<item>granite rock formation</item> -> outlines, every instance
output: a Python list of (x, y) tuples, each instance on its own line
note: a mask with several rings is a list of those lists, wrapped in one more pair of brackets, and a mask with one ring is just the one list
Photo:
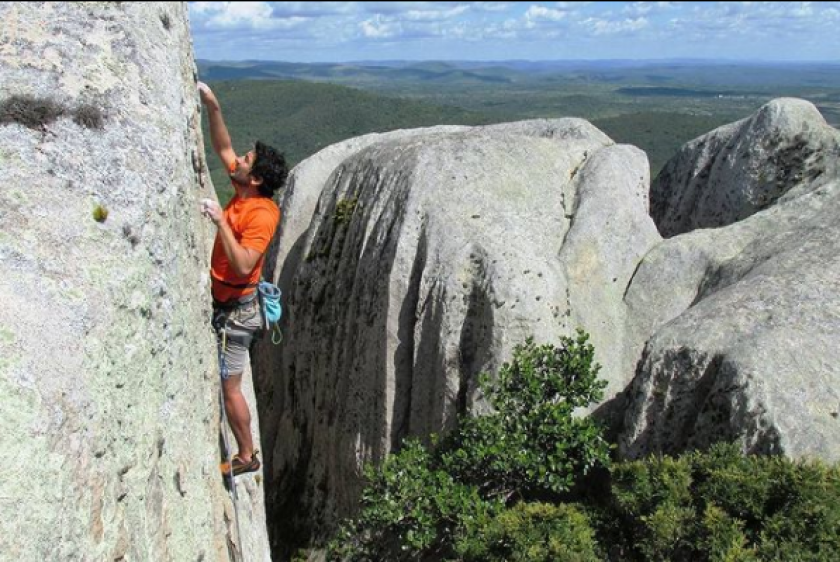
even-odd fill
[(0, 191), (0, 302), (0, 447), (6, 460), (0, 480), (0, 553), (8, 560), (230, 560), (232, 551), (245, 551), (247, 561), (269, 559), (261, 486), (254, 477), (241, 482), (239, 508), (242, 540), (235, 531), (233, 506), (219, 474), (219, 389), (215, 344), (208, 322), (210, 313), (208, 261), (213, 231), (199, 213), (198, 200), (213, 193), (204, 165), (194, 59), (184, 3), (0, 3), (0, 167), (5, 184)]
[(480, 372), (493, 372), (528, 335), (550, 342), (581, 327), (591, 333), (614, 396), (628, 385), (633, 367), (615, 341), (625, 341), (624, 290), (643, 255), (661, 239), (647, 211), (648, 164), (644, 153), (630, 146), (618, 146), (584, 120), (562, 118), (473, 128), (436, 128), (353, 139), (312, 157), (294, 170), (283, 206), (287, 222), (277, 242), (273, 276), (279, 280), (285, 297), (285, 338), (280, 350), (264, 349), (256, 368), (263, 393), (264, 442), (271, 455), (268, 472), (272, 509), (268, 520), (297, 528), (315, 520), (328, 525), (355, 508), (362, 463), (382, 458), (408, 435), (424, 436), (453, 427), (458, 415), (483, 411), (476, 380)]
[(738, 440), (746, 451), (840, 459), (836, 436), (840, 404), (838, 276), (838, 135), (806, 101), (783, 99), (769, 103), (752, 116), (688, 143), (662, 173), (648, 198), (648, 166), (643, 152), (615, 144), (583, 120), (567, 119), (475, 127), (435, 128), (367, 136), (334, 145), (295, 168), (283, 205), (286, 223), (274, 247), (267, 271), (285, 290), (286, 338), (280, 350), (261, 348), (257, 365), (269, 466), (270, 520), (280, 540), (297, 532), (322, 533), (355, 508), (363, 462), (380, 459), (409, 435), (425, 436), (451, 428), (460, 414), (481, 414), (485, 407), (475, 386), (478, 372), (494, 372), (527, 335), (549, 343), (579, 327), (589, 331), (609, 386), (597, 414), (613, 424), (626, 458), (703, 446), (720, 439)]
[(836, 178), (840, 167), (836, 156), (840, 142), (840, 133), (828, 125), (814, 105), (804, 100), (781, 97), (766, 104), (750, 117), (719, 128), (684, 145), (678, 154), (667, 163), (651, 187), (651, 213), (663, 236), (668, 237), (698, 229), (725, 226), (746, 218), (779, 202), (795, 198)]
[[(649, 337), (634, 381), (627, 393), (625, 427), (620, 444), (621, 454), (633, 458), (656, 452), (673, 453), (723, 439), (740, 442), (745, 451), (840, 460), (840, 295), (840, 185), (838, 132), (826, 125), (814, 106), (802, 100), (778, 99), (764, 106), (754, 116), (690, 142), (666, 169), (678, 169), (686, 162), (730, 162), (728, 171), (703, 187), (705, 202), (728, 200), (737, 192), (751, 198), (759, 184), (748, 182), (757, 170), (790, 179), (785, 191), (761, 210), (744, 208), (749, 217), (721, 228), (698, 230), (667, 239), (646, 255), (627, 290), (626, 302), (634, 325), (627, 332)], [(730, 163), (731, 150), (722, 142), (712, 151), (709, 140), (726, 136), (721, 131), (742, 131), (729, 137), (743, 139), (759, 130), (762, 123), (766, 129), (752, 138), (759, 144), (768, 142), (769, 130), (785, 132), (763, 149), (762, 164), (746, 157)], [(712, 207), (700, 205), (685, 216), (685, 225), (704, 224)], [(678, 182), (667, 185), (661, 180), (658, 188), (674, 194), (691, 192), (692, 186)]]

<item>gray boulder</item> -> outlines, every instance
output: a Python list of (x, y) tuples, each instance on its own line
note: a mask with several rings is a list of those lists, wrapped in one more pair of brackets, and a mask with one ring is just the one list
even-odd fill
[[(494, 372), (529, 335), (550, 343), (582, 326), (591, 333), (613, 395), (626, 387), (633, 371), (615, 340), (623, 341), (625, 320), (624, 290), (640, 259), (660, 238), (647, 211), (648, 161), (639, 149), (615, 145), (602, 133), (581, 119), (524, 122), (477, 128), (437, 128), (359, 139), (303, 162), (293, 172), (283, 211), (289, 222), (281, 233), (273, 276), (280, 279), (286, 302), (285, 339), (279, 351), (262, 348), (257, 368), (263, 400), (264, 441), (271, 454), (269, 473), (273, 510), (268, 519), (292, 534), (316, 523), (316, 534), (356, 508), (363, 462), (380, 459), (409, 435), (425, 436), (453, 427), (458, 415), (485, 409), (476, 388), (480, 372)], [(312, 222), (306, 230), (291, 224), (297, 214)]]
[(662, 235), (668, 237), (698, 229), (725, 226), (748, 217), (761, 210), (811, 191), (837, 176), (840, 150), (840, 133), (828, 125), (813, 104), (799, 99), (779, 98), (763, 106), (751, 117), (719, 128), (686, 144), (675, 157), (668, 162), (651, 187), (651, 213)]
[(0, 45), (0, 167), (5, 185), (0, 191), (0, 302), (0, 445), (5, 461), (0, 482), (0, 557), (10, 560), (230, 560), (233, 550), (246, 551), (248, 561), (269, 559), (260, 485), (253, 477), (240, 488), (239, 514), (245, 531), (241, 539), (235, 531), (233, 506), (219, 474), (219, 399), (215, 344), (210, 328), (208, 260), (213, 233), (198, 211), (198, 200), (213, 193), (204, 165), (194, 61), (184, 3), (0, 3), (3, 41)]
[[(817, 457), (832, 461), (840, 459), (838, 435), (840, 408), (840, 244), (840, 186), (836, 169), (825, 165), (822, 172), (799, 182), (772, 206), (741, 221), (719, 229), (700, 230), (664, 241), (646, 255), (626, 292), (632, 325), (626, 331), (647, 342), (636, 376), (626, 395), (625, 427), (620, 439), (620, 454), (634, 459), (650, 453), (673, 453), (723, 440), (738, 441), (745, 451), (783, 454), (793, 457)], [(823, 139), (836, 138), (836, 132), (825, 131), (821, 117), (801, 118), (805, 104), (783, 99), (766, 105), (757, 115), (741, 123), (756, 123), (769, 111), (775, 111), (774, 123), (799, 123), (799, 133), (789, 124), (788, 135), (808, 138), (819, 133)], [(802, 158), (806, 162), (836, 159), (836, 151)], [(765, 155), (768, 162), (787, 150), (782, 146)], [(731, 169), (731, 177), (749, 177), (749, 171)], [(714, 153), (701, 156), (711, 162), (722, 159)], [(682, 155), (690, 160), (688, 148)]]
[[(494, 372), (528, 335), (550, 343), (580, 327), (590, 332), (607, 386), (606, 400), (596, 412), (608, 421), (621, 420), (620, 454), (631, 458), (704, 446), (721, 439), (738, 440), (746, 451), (837, 459), (838, 378), (838, 226), (837, 135), (805, 101), (777, 99), (750, 118), (689, 144), (675, 161), (709, 164), (711, 183), (696, 175), (684, 192), (703, 186), (705, 192), (674, 199), (710, 227), (663, 240), (648, 213), (646, 158), (635, 148), (616, 145), (586, 122), (572, 119), (515, 123), (479, 128), (436, 128), (367, 136), (331, 147), (295, 168), (283, 206), (286, 221), (267, 270), (285, 291), (286, 337), (280, 350), (261, 346), (258, 363), (272, 508), (269, 518), (280, 541), (305, 533), (322, 534), (357, 505), (362, 463), (380, 460), (408, 435), (424, 436), (452, 428), (460, 415), (487, 411), (475, 381), (480, 372)], [(751, 207), (766, 183), (749, 184), (758, 169), (770, 170), (785, 188)], [(762, 147), (760, 154), (732, 161), (732, 144)]]

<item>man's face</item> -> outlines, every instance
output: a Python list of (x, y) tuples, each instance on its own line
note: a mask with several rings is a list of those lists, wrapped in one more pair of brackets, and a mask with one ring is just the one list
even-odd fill
[(233, 181), (241, 185), (250, 185), (252, 178), (250, 174), (256, 158), (255, 151), (251, 150), (243, 156), (237, 157), (236, 160), (236, 169), (229, 175)]

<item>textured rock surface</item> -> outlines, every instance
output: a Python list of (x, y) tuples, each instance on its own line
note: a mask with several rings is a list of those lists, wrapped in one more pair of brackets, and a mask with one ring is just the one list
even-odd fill
[[(450, 427), (459, 413), (483, 411), (475, 375), (496, 369), (528, 334), (549, 342), (579, 326), (590, 332), (609, 387), (601, 414), (623, 418), (619, 452), (629, 458), (705, 445), (723, 438), (740, 441), (745, 450), (839, 460), (840, 365), (840, 237), (837, 135), (805, 101), (772, 101), (749, 119), (724, 127), (685, 146), (670, 170), (698, 169), (686, 182), (673, 184), (668, 205), (700, 222), (664, 231), (723, 225), (662, 240), (647, 212), (645, 155), (631, 147), (617, 145), (580, 120), (535, 121), (480, 128), (439, 128), (367, 136), (331, 147), (296, 168), (284, 206), (287, 224), (274, 250), (274, 275), (286, 295), (286, 340), (279, 353), (262, 349), (258, 365), (273, 503), (271, 517), (277, 541), (327, 524), (351, 510), (359, 490), (359, 469), (362, 461), (381, 458), (409, 434), (423, 435)], [(775, 181), (755, 181), (764, 172)]]
[[(739, 441), (747, 451), (782, 453), (794, 457), (813, 456), (840, 461), (840, 292), (840, 188), (836, 168), (827, 167), (824, 172), (801, 182), (771, 207), (729, 227), (693, 232), (664, 241), (645, 257), (626, 294), (632, 324), (627, 334), (654, 334), (647, 345), (637, 375), (627, 394), (626, 427), (621, 437), (620, 453), (635, 458), (651, 452), (674, 452), (724, 439)], [(769, 104), (743, 123), (758, 122), (767, 111), (782, 111), (773, 115), (775, 122), (797, 123), (801, 130), (789, 129), (788, 135), (805, 138), (817, 132), (829, 139), (820, 116), (802, 119), (804, 103), (782, 100)], [(837, 159), (837, 153), (805, 156), (805, 160)], [(733, 168), (731, 177), (747, 177), (750, 172)], [(702, 155), (709, 161), (719, 161), (721, 157), (714, 153)], [(766, 155), (768, 162), (778, 157), (772, 151)]]
[[(357, 498), (361, 462), (382, 457), (408, 435), (426, 435), (452, 426), (458, 414), (482, 409), (476, 395), (477, 374), (495, 370), (528, 335), (551, 342), (581, 326), (591, 332), (598, 350), (611, 350), (625, 322), (622, 294), (642, 255), (661, 239), (647, 213), (647, 162), (643, 152), (613, 143), (584, 120), (530, 121), (473, 129), (435, 128), (352, 141), (315, 156), (295, 169), (284, 209), (288, 221), (278, 243), (276, 278), (280, 278), (286, 301), (286, 334), (277, 368), (265, 350), (257, 367), (264, 396), (264, 443), (272, 452), (270, 471), (272, 508), (269, 518), (280, 540), (311, 522), (328, 523), (352, 509)], [(620, 350), (599, 355), (613, 393), (624, 389), (630, 378)], [(307, 230), (289, 227), (296, 214), (313, 221)], [(312, 214), (315, 190), (321, 195)]]
[[(8, 560), (229, 560), (228, 535), (235, 541), (232, 506), (218, 472), (218, 389), (215, 347), (209, 325), (208, 258), (212, 233), (197, 211), (197, 200), (212, 193), (203, 165), (194, 65), (185, 5), (178, 3), (1, 3), (0, 8), (0, 163), (5, 186), (0, 191), (0, 302), (0, 447), (6, 460), (0, 480), (0, 553)], [(268, 559), (259, 484), (254, 478), (241, 487), (242, 520), (254, 519), (243, 538), (248, 561)]]
[[(280, 270), (276, 267), (278, 263), (300, 263), (300, 247), (305, 240), (301, 237), (310, 226), (324, 185), (329, 181), (332, 174), (343, 160), (372, 144), (383, 141), (407, 136), (424, 134), (425, 129), (412, 129), (379, 134), (375, 133), (354, 138), (329, 146), (300, 163), (289, 177), (280, 207), (283, 211), (283, 216), (267, 256), (264, 276), (284, 287), (290, 286), (291, 278), (279, 279)], [(449, 131), (453, 132), (468, 129), (460, 126), (441, 126), (434, 129), (440, 132)], [(289, 274), (294, 273), (294, 268), (288, 267), (284, 269)], [(282, 255), (283, 259), (278, 261), (277, 257)]]
[(781, 98), (767, 104), (749, 118), (717, 129), (685, 145), (674, 159), (666, 164), (651, 189), (651, 213), (663, 236), (669, 237), (696, 229), (724, 226), (745, 218), (780, 201), (788, 200), (818, 187), (837, 175), (840, 158), (840, 133), (826, 124), (816, 107), (803, 99)]

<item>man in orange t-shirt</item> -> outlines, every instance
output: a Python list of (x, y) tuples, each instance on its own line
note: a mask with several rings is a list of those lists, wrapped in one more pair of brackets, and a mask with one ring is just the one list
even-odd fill
[(280, 210), (273, 200), (274, 192), (282, 188), (288, 173), (284, 157), (271, 147), (257, 141), (254, 149), (243, 156), (236, 156), (215, 95), (207, 85), (199, 82), (200, 97), (208, 112), (212, 147), (229, 172), (236, 194), (223, 210), (216, 201), (203, 200), (202, 212), (211, 219), (218, 229), (211, 260), (211, 275), (214, 304), (214, 322), (221, 351), (225, 411), (239, 449), (229, 466), (226, 462), (221, 469), (225, 475), (257, 471), (261, 465), (254, 451), (250, 428), (251, 420), (249, 407), (241, 391), (241, 380), (253, 336), (261, 326), (261, 316), (256, 292), (266, 251), (280, 220)]

